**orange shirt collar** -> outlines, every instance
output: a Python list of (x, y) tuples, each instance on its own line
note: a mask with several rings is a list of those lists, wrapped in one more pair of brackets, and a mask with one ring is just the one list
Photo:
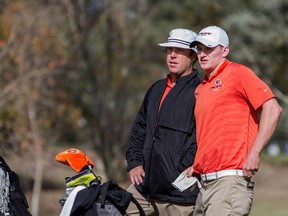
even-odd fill
[(172, 79), (170, 75), (169, 74), (166, 85), (168, 86), (166, 87), (172, 88), (173, 87), (172, 84)]
[(203, 83), (210, 82), (223, 71), (226, 66), (230, 63), (230, 61), (226, 59), (220, 66), (214, 75), (213, 75), (209, 80), (207, 75), (206, 74), (203, 80)]

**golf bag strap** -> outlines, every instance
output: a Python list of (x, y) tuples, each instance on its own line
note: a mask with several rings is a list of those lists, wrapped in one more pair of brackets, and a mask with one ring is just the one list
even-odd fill
[(100, 191), (101, 196), (99, 200), (100, 204), (101, 204), (101, 208), (104, 208), (105, 207), (105, 203), (108, 187), (109, 189), (110, 182), (107, 182), (105, 183), (101, 186)]
[[(100, 191), (101, 196), (99, 200), (100, 203), (102, 208), (104, 208), (105, 204), (105, 201), (107, 193), (109, 187), (111, 182), (110, 181), (108, 182), (104, 182), (106, 183), (102, 184)], [(137, 200), (132, 196), (131, 198), (131, 202), (133, 202), (136, 206), (138, 208), (140, 215), (141, 216), (146, 216), (146, 215), (143, 209)], [(123, 190), (125, 191), (124, 188)]]
[(143, 209), (137, 200), (132, 196), (132, 197), (131, 201), (135, 204), (139, 211), (140, 215), (141, 216), (146, 216), (146, 215)]
[(15, 199), (14, 202), (15, 207), (12, 207), (13, 210), (16, 215), (23, 216), (32, 216), (30, 212), (26, 209), (25, 205), (23, 205), (22, 200), (18, 199)]

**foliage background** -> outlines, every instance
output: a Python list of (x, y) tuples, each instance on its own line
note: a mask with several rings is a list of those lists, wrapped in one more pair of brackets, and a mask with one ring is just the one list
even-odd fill
[(229, 33), (231, 51), (229, 56), (231, 60), (247, 65), (273, 89), (284, 110), (277, 130), (272, 140), (278, 142), (283, 150), (287, 142), (288, 68), (287, 58), (288, 54), (288, 2), (284, 0), (273, 0), (265, 2), (258, 0), (231, 1), (227, 0), (184, 0), (180, 2), (175, 0), (50, 0), (13, 0), (0, 0), (0, 9), (0, 154), (6, 157), (32, 161), (28, 171), (17, 170), (25, 181), (26, 190), (31, 191), (31, 203), (33, 215), (38, 216), (41, 199), (41, 193), (45, 184), (46, 164), (58, 152), (71, 147), (76, 147), (84, 151), (96, 153), (98, 167), (107, 178), (120, 182), (127, 182), (125, 155), (131, 126), (147, 89), (154, 81), (166, 75), (165, 56), (157, 49), (157, 43), (166, 41), (169, 31), (178, 27), (189, 28), (197, 32), (209, 25), (219, 25)]

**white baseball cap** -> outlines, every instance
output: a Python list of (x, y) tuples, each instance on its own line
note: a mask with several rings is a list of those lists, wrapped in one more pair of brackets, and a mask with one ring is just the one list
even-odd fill
[(181, 28), (178, 28), (173, 30), (169, 33), (168, 42), (164, 43), (159, 43), (158, 46), (162, 49), (160, 50), (164, 51), (169, 47), (173, 47), (187, 49), (191, 49), (195, 51), (196, 53), (196, 49), (194, 47), (190, 47), (190, 44), (196, 39), (197, 35), (196, 33), (190, 30)]
[(216, 47), (217, 45), (228, 46), (229, 44), (229, 39), (227, 34), (222, 28), (215, 26), (210, 26), (201, 30), (198, 35), (195, 41), (191, 43), (191, 45), (189, 46), (193, 47), (198, 43), (200, 43), (208, 47)]

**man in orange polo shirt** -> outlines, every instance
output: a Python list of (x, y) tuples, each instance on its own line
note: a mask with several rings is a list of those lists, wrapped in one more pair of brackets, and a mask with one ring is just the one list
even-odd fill
[[(229, 40), (225, 31), (217, 26), (210, 26), (201, 30), (195, 42), (191, 43), (191, 47), (196, 45), (197, 50), (198, 60), (202, 69), (207, 73), (204, 79), (195, 91), (196, 101), (195, 111), (196, 125), (196, 134), (198, 147), (194, 163), (194, 165), (187, 169), (188, 176), (197, 175), (201, 177), (203, 187), (198, 196), (194, 216), (211, 216), (220, 215), (222, 216), (249, 215), (252, 204), (254, 183), (251, 180), (252, 176), (258, 171), (260, 163), (260, 153), (271, 137), (275, 130), (282, 110), (270, 88), (263, 81), (258, 78), (252, 70), (243, 65), (232, 62), (227, 59), (229, 51)], [(261, 109), (260, 122), (258, 122), (258, 114)]]

